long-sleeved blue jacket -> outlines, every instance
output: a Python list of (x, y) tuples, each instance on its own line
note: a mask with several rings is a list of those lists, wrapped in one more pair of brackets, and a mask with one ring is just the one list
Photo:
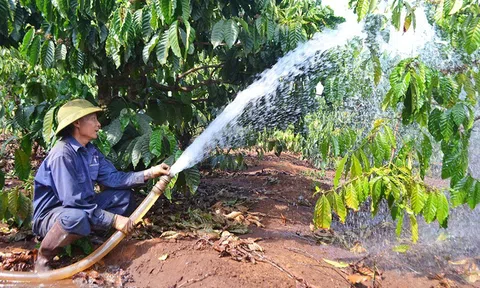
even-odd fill
[(90, 223), (95, 226), (106, 229), (112, 226), (114, 214), (97, 207), (93, 200), (95, 196), (94, 184), (98, 183), (109, 188), (125, 189), (145, 183), (143, 172), (131, 172), (127, 173), (118, 171), (93, 144), (89, 143), (84, 148), (75, 138), (70, 136), (59, 141), (52, 149), (38, 170), (34, 180), (34, 198), (33, 203), (34, 209), (33, 222), (40, 221), (47, 212), (56, 207), (76, 208), (81, 209), (87, 213)]

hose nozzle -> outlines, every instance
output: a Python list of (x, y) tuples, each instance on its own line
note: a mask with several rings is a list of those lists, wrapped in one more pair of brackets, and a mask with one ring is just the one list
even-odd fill
[(166, 189), (172, 178), (170, 175), (164, 175), (160, 177), (159, 181), (157, 181), (157, 182), (152, 189), (153, 192), (158, 195), (162, 195)]

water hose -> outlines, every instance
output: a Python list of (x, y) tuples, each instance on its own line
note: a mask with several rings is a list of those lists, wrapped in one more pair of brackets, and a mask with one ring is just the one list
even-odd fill
[[(39, 272), (0, 271), (0, 281), (23, 282), (47, 282), (59, 280), (71, 277), (75, 274), (89, 268), (109, 253), (126, 235), (120, 231), (116, 231), (111, 237), (92, 253), (78, 262), (65, 267), (54, 270)], [(149, 210), (155, 202), (163, 193), (171, 180), (171, 176), (162, 176), (139, 206), (137, 208), (129, 217), (134, 223), (138, 223)]]

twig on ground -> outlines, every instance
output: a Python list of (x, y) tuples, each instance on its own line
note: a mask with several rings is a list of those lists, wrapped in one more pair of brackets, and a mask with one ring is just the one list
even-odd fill
[(195, 279), (190, 279), (183, 283), (182, 283), (175, 287), (177, 288), (183, 287), (185, 286), (202, 281), (207, 278), (211, 276), (216, 275), (216, 269), (214, 272), (210, 272), (199, 278)]
[(297, 281), (307, 286), (308, 287), (314, 287), (309, 284), (308, 284), (306, 280), (295, 275), (281, 266), (277, 263), (261, 254), (255, 251), (251, 251), (257, 256), (257, 260), (261, 262), (265, 262), (271, 265), (281, 271), (285, 273), (288, 277)]
[(341, 272), (337, 269), (335, 269), (335, 267), (328, 266), (323, 264), (320, 260), (317, 259), (311, 254), (306, 251), (297, 248), (283, 247), (286, 249), (293, 252), (300, 254), (317, 262), (319, 267), (326, 268), (333, 270), (335, 272), (344, 280), (350, 285), (351, 284), (345, 276), (341, 274)]

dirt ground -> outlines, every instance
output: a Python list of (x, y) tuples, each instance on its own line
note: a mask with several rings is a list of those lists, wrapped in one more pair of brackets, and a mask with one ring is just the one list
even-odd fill
[[(251, 156), (247, 157), (248, 170), (233, 173), (215, 172), (203, 175), (197, 194), (192, 197), (177, 198), (171, 203), (163, 199), (157, 203), (147, 217), (136, 235), (125, 240), (90, 271), (76, 276), (75, 280), (68, 280), (46, 285), (63, 286), (170, 287), (349, 287), (357, 280), (356, 287), (480, 287), (480, 282), (469, 283), (460, 270), (446, 267), (433, 271), (422, 271), (418, 267), (406, 269), (403, 261), (396, 267), (395, 258), (384, 257), (377, 252), (369, 252), (369, 248), (359, 241), (355, 243), (344, 241), (340, 232), (333, 231), (312, 231), (311, 226), (313, 212), (316, 199), (312, 196), (316, 185), (323, 188), (329, 188), (333, 172), (322, 173), (290, 153), (281, 156), (267, 155), (261, 160)], [(7, 253), (14, 251), (27, 251), (35, 246), (35, 240), (28, 235), (18, 241), (4, 241), (0, 245), (0, 251)], [(383, 265), (382, 257), (389, 259), (391, 265)], [(432, 180), (434, 185), (445, 185), (442, 181)], [(329, 264), (324, 259), (336, 261)], [(235, 236), (232, 232), (242, 232)], [(68, 256), (66, 262), (73, 261)]]

